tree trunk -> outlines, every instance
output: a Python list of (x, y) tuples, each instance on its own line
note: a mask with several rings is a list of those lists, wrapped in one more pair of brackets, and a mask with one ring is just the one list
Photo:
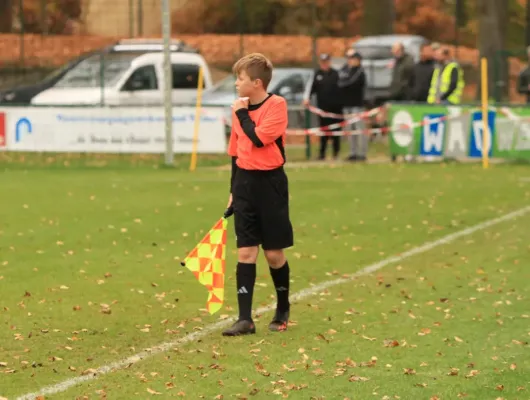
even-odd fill
[(12, 29), (13, 22), (13, 18), (12, 1), (10, 0), (0, 0), (0, 33), (11, 33)]
[[(506, 33), (508, 14), (508, 1), (488, 0), (478, 0), (478, 12), (479, 26), (478, 45), (480, 57), (486, 57), (488, 61), (488, 93), (490, 98), (495, 96), (496, 100), (501, 100), (508, 93), (509, 85), (508, 66), (506, 54), (500, 52), (505, 51)], [(477, 91), (477, 99), (481, 99), (481, 86), (479, 83)]]
[(362, 31), (362, 35), (366, 36), (369, 35), (375, 35), (390, 34), (394, 33), (393, 27), (395, 16), (395, 9), (394, 0), (364, 0), (364, 13)]
[(525, 44), (527, 47), (530, 46), (530, 1), (527, 0), (526, 5), (526, 37)]

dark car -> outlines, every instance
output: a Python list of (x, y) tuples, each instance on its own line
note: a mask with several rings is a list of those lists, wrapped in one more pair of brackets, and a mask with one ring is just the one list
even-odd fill
[[(162, 41), (158, 39), (152, 40), (138, 39), (124, 39), (101, 49), (85, 53), (71, 61), (54, 71), (43, 80), (33, 84), (16, 87), (0, 91), (0, 104), (30, 104), (32, 99), (40, 93), (52, 87), (63, 78), (65, 74), (75, 67), (84, 60), (95, 55), (101, 55), (111, 53), (125, 52), (130, 53), (139, 53), (163, 51), (163, 45)], [(199, 53), (199, 51), (180, 40), (175, 40), (170, 43), (170, 50), (177, 52), (188, 52)]]

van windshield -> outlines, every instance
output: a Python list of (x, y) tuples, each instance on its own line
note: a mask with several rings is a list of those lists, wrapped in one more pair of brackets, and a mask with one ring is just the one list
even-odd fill
[(97, 88), (102, 86), (107, 87), (114, 86), (117, 82), (130, 67), (133, 60), (138, 55), (110, 54), (103, 55), (94, 55), (81, 62), (75, 67), (65, 74), (63, 78), (58, 81), (55, 87), (62, 88)]
[(354, 46), (355, 50), (357, 50), (365, 60), (381, 60), (390, 59), (394, 57), (391, 50), (391, 46), (373, 45), (362, 45), (360, 46)]

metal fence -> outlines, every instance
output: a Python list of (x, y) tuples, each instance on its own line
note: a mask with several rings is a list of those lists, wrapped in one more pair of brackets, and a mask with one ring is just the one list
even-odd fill
[(528, 54), (526, 48), (519, 48), (521, 49), (501, 51), (496, 53), (493, 61), (492, 96), (497, 103), (526, 103), (527, 100), (524, 94), (519, 93), (519, 76), (529, 64)]

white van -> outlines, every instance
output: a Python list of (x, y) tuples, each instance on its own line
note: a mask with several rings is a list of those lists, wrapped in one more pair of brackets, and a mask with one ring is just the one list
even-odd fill
[[(140, 55), (136, 52), (129, 53), (123, 51), (91, 56), (83, 61), (71, 70), (51, 88), (40, 93), (32, 99), (31, 104), (38, 105), (108, 105), (112, 106), (127, 105), (163, 105), (163, 52), (150, 52)], [(210, 71), (206, 62), (200, 54), (183, 52), (172, 52), (170, 56), (172, 68), (172, 77), (173, 85), (172, 96), (173, 104), (193, 104), (197, 94), (199, 67), (203, 69), (203, 88), (208, 89), (213, 85)]]

